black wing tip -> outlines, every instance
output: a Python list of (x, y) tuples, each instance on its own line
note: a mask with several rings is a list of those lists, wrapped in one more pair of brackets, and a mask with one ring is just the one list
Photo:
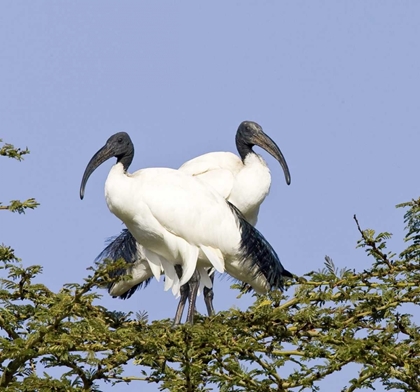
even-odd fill
[(137, 245), (136, 241), (132, 235), (127, 229), (123, 229), (118, 236), (109, 237), (106, 241), (107, 246), (105, 248), (95, 259), (96, 262), (100, 262), (106, 258), (113, 260), (117, 260), (122, 258), (128, 263), (132, 263), (136, 261), (137, 255)]
[[(128, 229), (123, 229), (119, 235), (107, 239), (107, 245), (103, 251), (96, 257), (95, 261), (100, 262), (106, 259), (114, 261), (118, 260), (122, 258), (126, 263), (132, 264), (136, 262), (138, 257), (137, 252), (137, 242), (129, 231)], [(129, 289), (124, 293), (118, 296), (112, 296), (113, 298), (128, 299), (139, 289), (147, 286), (153, 278), (149, 278), (144, 281), (137, 284)], [(113, 278), (127, 274), (127, 269), (123, 268), (119, 268), (109, 273), (110, 277)], [(109, 294), (114, 284), (115, 283), (110, 283), (107, 287)]]
[(250, 268), (253, 272), (255, 277), (260, 276), (264, 276), (271, 289), (277, 289), (284, 290), (284, 277), (293, 278), (293, 274), (284, 268), (277, 254), (271, 245), (259, 231), (247, 221), (241, 212), (232, 204), (228, 202), (229, 205), (238, 220), (239, 227), (241, 232), (241, 244), (240, 249), (243, 255), (243, 262), (247, 259), (251, 259), (253, 264)]
[(284, 269), (282, 273), (283, 276), (289, 278), (294, 278), (294, 275), (290, 272), (288, 270)]

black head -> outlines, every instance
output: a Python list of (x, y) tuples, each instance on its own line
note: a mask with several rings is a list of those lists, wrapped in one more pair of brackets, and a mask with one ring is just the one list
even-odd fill
[[(124, 156), (130, 155), (132, 158), (134, 155), (134, 147), (131, 139), (129, 135), (125, 132), (118, 132), (110, 137), (107, 141), (104, 147), (106, 147), (112, 151), (113, 156), (117, 158), (119, 162)], [(131, 165), (131, 160), (130, 163)]]
[(95, 169), (110, 158), (115, 157), (117, 158), (117, 163), (120, 162), (123, 164), (124, 170), (127, 170), (133, 160), (134, 154), (134, 147), (130, 137), (126, 132), (120, 132), (111, 136), (106, 143), (90, 160), (85, 170), (82, 180), (80, 190), (80, 198), (83, 199), (84, 195), (84, 190), (88, 179)]
[(253, 146), (257, 143), (255, 141), (257, 137), (263, 134), (265, 135), (262, 128), (258, 123), (251, 121), (244, 121), (239, 125), (236, 136), (236, 140), (238, 143), (238, 138), (243, 140), (243, 141), (251, 146)]
[(283, 155), (276, 143), (266, 134), (264, 132), (261, 126), (255, 122), (251, 121), (243, 121), (239, 126), (236, 135), (236, 142), (237, 148), (243, 162), (247, 155), (254, 152), (251, 148), (256, 145), (262, 148), (275, 158), (279, 162), (283, 169), (285, 175), (286, 183), (290, 186), (291, 180), (290, 171)]

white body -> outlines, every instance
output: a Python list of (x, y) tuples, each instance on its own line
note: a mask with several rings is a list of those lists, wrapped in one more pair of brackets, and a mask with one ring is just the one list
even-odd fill
[(240, 158), (234, 154), (229, 152), (213, 152), (198, 157), (188, 161), (181, 166), (179, 170), (196, 177), (203, 181), (240, 210), (248, 222), (254, 226), (257, 223), (259, 208), (270, 190), (271, 178), (269, 169), (262, 157), (254, 153), (248, 154), (244, 164)]
[[(119, 296), (130, 288), (154, 275), (158, 280), (163, 269), (166, 276), (165, 289), (172, 287), (173, 293), (179, 295), (179, 287), (188, 281), (194, 271), (196, 259), (201, 279), (201, 284), (210, 288), (211, 284), (206, 268), (214, 266), (220, 273), (225, 270), (235, 278), (252, 285), (255, 290), (260, 293), (266, 292), (269, 288), (262, 278), (254, 279), (236, 256), (240, 239), (238, 228), (234, 218), (224, 199), (235, 205), (252, 225), (256, 224), (260, 206), (269, 192), (271, 181), (270, 171), (262, 157), (254, 153), (247, 155), (244, 165), (239, 157), (229, 152), (215, 152), (202, 155), (183, 164), (178, 171), (167, 169), (147, 169), (138, 171), (131, 175), (123, 173), (122, 164), (117, 164), (112, 168), (105, 186), (106, 199), (109, 209), (124, 222), (138, 242), (138, 261), (126, 272), (133, 276), (131, 280), (116, 282), (110, 291), (110, 295)], [(172, 266), (178, 263), (182, 265), (184, 273), (180, 283)], [(214, 260), (211, 264), (208, 256)]]

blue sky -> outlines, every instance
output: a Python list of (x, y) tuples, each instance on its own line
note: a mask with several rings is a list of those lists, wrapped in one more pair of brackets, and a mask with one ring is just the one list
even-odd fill
[[(255, 120), (279, 144), (291, 170), (292, 184), (287, 186), (279, 163), (263, 152), (272, 174), (272, 189), (260, 211), (258, 227), (277, 251), (285, 267), (298, 275), (322, 267), (325, 254), (331, 255), (337, 266), (361, 269), (370, 262), (361, 250), (354, 250), (359, 236), (352, 218), (356, 213), (363, 228), (394, 232), (393, 250), (402, 250), (402, 211), (395, 210), (395, 204), (418, 197), (420, 98), (420, 3), (412, 1), (331, 2), (217, 1), (206, 4), (195, 2), (114, 1), (30, 2), (3, 0), (0, 15), (0, 104), (1, 122), (0, 139), (32, 150), (23, 163), (2, 159), (1, 201), (35, 197), (42, 205), (24, 216), (1, 213), (0, 241), (13, 247), (26, 265), (39, 264), (44, 266), (43, 282), (56, 291), (66, 282), (81, 282), (94, 258), (103, 248), (105, 239), (120, 232), (122, 225), (107, 209), (102, 189), (112, 161), (101, 166), (90, 178), (83, 203), (78, 194), (82, 174), (89, 159), (114, 132), (127, 131), (137, 148), (131, 170), (159, 166), (176, 168), (189, 159), (209, 151), (236, 151), (233, 137), (241, 120)], [(101, 304), (115, 310), (147, 311), (151, 320), (172, 317), (177, 303), (170, 293), (164, 292), (162, 283), (153, 282), (145, 292), (139, 292), (128, 301), (114, 300), (105, 293)], [(245, 308), (252, 301), (250, 295), (237, 300), (226, 279), (215, 284), (215, 306), (218, 311), (235, 306)], [(327, 392), (340, 389), (346, 376), (333, 377), (322, 389)], [(157, 386), (141, 385), (142, 391), (157, 391)], [(134, 384), (120, 390), (135, 391), (140, 387)]]

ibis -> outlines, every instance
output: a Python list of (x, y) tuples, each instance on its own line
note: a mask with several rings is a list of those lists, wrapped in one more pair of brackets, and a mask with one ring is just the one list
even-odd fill
[[(183, 164), (179, 170), (184, 171), (199, 178), (222, 194), (227, 200), (236, 205), (250, 223), (256, 224), (259, 207), (265, 198), (269, 191), (271, 180), (270, 172), (262, 157), (256, 154), (251, 148), (255, 145), (261, 147), (277, 159), (283, 168), (287, 184), (290, 184), (290, 173), (286, 162), (280, 150), (274, 141), (264, 133), (260, 125), (251, 121), (244, 121), (239, 126), (236, 136), (237, 148), (241, 158), (229, 152), (215, 152), (206, 154), (193, 159)], [(115, 272), (123, 275), (128, 273), (133, 279), (116, 282), (110, 285), (109, 291), (114, 297), (129, 298), (145, 282), (149, 282), (153, 274), (144, 255), (141, 245), (137, 244), (137, 250), (135, 240), (126, 229), (112, 241), (98, 257), (97, 259), (109, 258), (114, 260), (123, 257), (127, 262), (132, 263), (128, 271), (122, 270)], [(209, 316), (214, 313), (212, 301), (213, 297), (213, 289), (204, 286), (204, 298)], [(183, 286), (180, 303), (177, 314), (179, 321), (182, 314), (183, 307), (189, 291), (188, 286)], [(254, 184), (249, 193), (250, 183)], [(240, 197), (242, 192), (247, 197)], [(211, 281), (215, 275), (210, 274)], [(126, 252), (131, 249), (131, 253)]]
[(271, 182), (270, 170), (262, 157), (253, 150), (253, 146), (259, 146), (275, 158), (283, 168), (286, 182), (290, 186), (291, 180), (289, 168), (281, 151), (275, 142), (265, 133), (260, 125), (252, 121), (244, 121), (239, 125), (236, 135), (236, 146), (240, 157), (230, 152), (214, 152), (205, 154), (192, 159), (183, 164), (178, 170), (199, 178), (215, 189), (219, 194), (239, 209), (249, 223), (256, 225), (260, 206), (269, 193)]
[[(291, 276), (290, 272), (284, 269), (274, 250), (261, 234), (249, 223), (237, 208), (205, 183), (182, 171), (164, 168), (156, 168), (142, 169), (130, 175), (127, 171), (134, 157), (134, 146), (128, 134), (123, 131), (110, 137), (102, 148), (92, 157), (85, 170), (80, 187), (80, 197), (83, 199), (87, 181), (95, 169), (111, 157), (115, 157), (117, 161), (110, 171), (105, 184), (105, 197), (109, 210), (122, 221), (138, 243), (142, 245), (151, 270), (156, 267), (165, 272), (165, 286), (174, 288), (177, 284), (179, 289), (195, 275), (199, 274), (201, 279), (208, 281), (205, 270), (212, 267), (223, 274), (224, 270), (234, 278), (250, 285), (257, 293), (265, 293), (271, 288), (283, 288), (284, 277)], [(190, 305), (187, 318), (191, 323), (199, 280), (195, 278), (194, 290), (190, 295)], [(252, 149), (248, 142), (239, 145), (240, 153)], [(178, 280), (177, 272), (177, 265), (183, 269)], [(212, 286), (206, 282), (206, 287)]]

